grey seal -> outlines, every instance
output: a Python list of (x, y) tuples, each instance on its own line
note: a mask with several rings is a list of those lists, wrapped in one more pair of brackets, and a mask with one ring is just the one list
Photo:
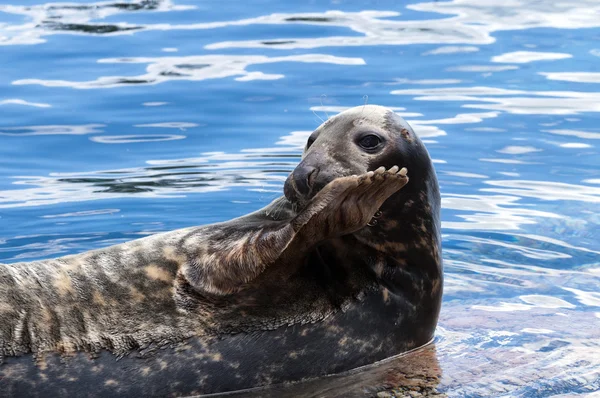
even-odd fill
[(326, 121), (309, 136), (301, 161), (285, 182), (283, 196), (254, 213), (226, 222), (163, 233), (105, 248), (49, 260), (0, 265), (0, 396), (180, 396), (222, 392), (306, 379), (353, 369), (419, 347), (432, 340), (441, 304), (443, 275), (441, 253), (439, 188), (431, 160), (421, 140), (404, 120), (387, 108), (371, 105), (352, 108)]

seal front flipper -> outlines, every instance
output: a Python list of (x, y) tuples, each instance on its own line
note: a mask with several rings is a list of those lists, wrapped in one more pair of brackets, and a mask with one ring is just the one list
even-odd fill
[(371, 219), (386, 199), (404, 186), (408, 181), (405, 170), (395, 166), (387, 170), (382, 167), (359, 176), (351, 176), (338, 178), (328, 184), (290, 221), (274, 221), (267, 225), (262, 223), (260, 228), (254, 228), (246, 221), (246, 228), (242, 228), (236, 221), (216, 225), (202, 230), (202, 235), (197, 235), (185, 241), (185, 247), (197, 246), (200, 250), (200, 254), (194, 256), (193, 262), (188, 261), (181, 270), (181, 274), (191, 286), (202, 291), (213, 294), (229, 294), (238, 291), (257, 277), (270, 265), (279, 262), (284, 264), (293, 262), (291, 258), (297, 258), (305, 254), (320, 242), (338, 236), (349, 234), (364, 227)]
[(408, 183), (407, 169), (394, 166), (387, 170), (383, 167), (377, 169), (358, 176), (352, 176), (337, 178), (325, 186), (309, 203), (306, 207), (291, 223), (296, 233), (304, 235), (308, 241), (319, 241), (353, 233), (365, 227), (385, 201)]

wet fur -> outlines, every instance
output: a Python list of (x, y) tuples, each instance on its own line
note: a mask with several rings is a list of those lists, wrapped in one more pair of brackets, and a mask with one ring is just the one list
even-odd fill
[[(91, 380), (109, 375), (115, 384), (100, 382), (93, 389), (98, 395), (115, 393), (118, 384), (121, 393), (150, 395), (166, 393), (176, 395), (235, 389), (305, 378), (353, 368), (421, 345), (432, 338), (440, 307), (442, 288), (439, 190), (429, 155), (408, 124), (384, 107), (360, 106), (330, 119), (315, 131), (316, 143), (305, 152), (302, 162), (313, 162), (321, 166), (312, 197), (332, 180), (382, 167), (407, 166), (411, 181), (381, 206), (382, 215), (376, 227), (365, 227), (344, 236), (328, 235), (310, 214), (299, 223), (299, 215), (313, 210), (305, 203), (298, 207), (283, 196), (255, 213), (224, 223), (172, 231), (102, 249), (52, 260), (0, 265), (0, 362), (0, 394), (68, 387), (64, 393), (89, 391)], [(395, 141), (378, 156), (364, 156), (347, 145), (345, 136), (360, 129), (377, 129)], [(238, 377), (229, 379), (218, 366), (241, 366)], [(292, 353), (309, 365), (320, 359), (322, 367), (300, 366), (286, 355)], [(139, 385), (130, 380), (144, 373), (154, 382)], [(345, 342), (345, 354), (337, 358), (328, 351)], [(251, 362), (243, 356), (257, 355), (256, 349), (268, 364)], [(82, 385), (64, 382), (70, 373), (75, 380), (88, 380)], [(360, 318), (371, 319), (354, 329), (350, 326)], [(68, 355), (67, 366), (56, 359)], [(110, 355), (124, 358), (111, 363)], [(136, 356), (142, 356), (146, 362), (136, 362)], [(97, 374), (88, 369), (103, 367)], [(382, 322), (378, 330), (368, 327)], [(306, 346), (312, 340), (318, 347)]]

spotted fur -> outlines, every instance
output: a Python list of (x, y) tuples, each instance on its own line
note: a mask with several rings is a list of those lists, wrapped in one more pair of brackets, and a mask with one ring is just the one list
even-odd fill
[[(216, 392), (297, 380), (350, 369), (423, 345), (432, 338), (438, 316), (443, 286), (439, 220), (440, 200), (436, 176), (426, 149), (407, 123), (385, 107), (361, 106), (332, 117), (315, 131), (301, 161), (286, 183), (283, 196), (255, 213), (223, 223), (173, 231), (85, 253), (44, 261), (0, 265), (0, 388), (0, 395), (60, 396), (177, 396)], [(386, 142), (378, 153), (365, 153), (356, 144), (357, 137), (373, 131)], [(409, 179), (398, 168), (407, 167)]]

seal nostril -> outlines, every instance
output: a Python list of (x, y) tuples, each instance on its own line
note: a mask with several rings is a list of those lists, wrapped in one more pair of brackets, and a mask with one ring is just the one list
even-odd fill
[(311, 166), (299, 165), (294, 171), (292, 175), (293, 180), (291, 185), (294, 190), (301, 196), (305, 196), (309, 195), (312, 189), (312, 185), (318, 172), (318, 169)]

